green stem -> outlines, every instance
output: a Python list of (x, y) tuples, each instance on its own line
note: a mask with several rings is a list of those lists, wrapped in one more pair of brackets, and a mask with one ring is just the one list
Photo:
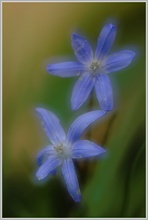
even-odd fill
[[(87, 182), (87, 177), (89, 176), (88, 174), (90, 169), (89, 165), (90, 167), (90, 165), (88, 161), (87, 162), (83, 160), (84, 161), (79, 161), (79, 164), (78, 164), (81, 171), (81, 179), (82, 177), (81, 182), (81, 184), (85, 184), (86, 180)], [(93, 89), (90, 95), (88, 107), (88, 111), (91, 111), (93, 108), (94, 103), (93, 96)], [(90, 125), (89, 129), (85, 137), (87, 139), (91, 140), (92, 136), (92, 126)]]
[[(92, 89), (92, 93), (91, 91), (88, 107), (88, 111), (91, 111), (93, 108), (94, 102), (93, 97), (93, 93), (94, 93)], [(92, 136), (92, 126), (90, 125), (88, 132), (86, 136), (87, 138), (91, 140)]]
[[(117, 113), (118, 112), (114, 112), (110, 120), (106, 131), (104, 137), (102, 141), (102, 145), (104, 145), (110, 133), (112, 125), (116, 117)], [(105, 113), (108, 114), (108, 113), (109, 112)]]

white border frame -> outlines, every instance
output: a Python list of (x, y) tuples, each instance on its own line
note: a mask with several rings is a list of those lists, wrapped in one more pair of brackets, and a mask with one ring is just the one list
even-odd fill
[[(145, 0), (138, 1), (140, 0), (119, 0), (121, 1), (116, 0), (112, 1), (110, 0), (106, 0), (102, 1), (96, 0), (91, 1), (85, 0), (84, 1), (82, 0), (81, 1), (77, 0), (70, 0), (72, 1), (67, 0), (63, 1), (64, 0), (54, 0), (56, 1), (43, 0), (45, 1), (37, 0), (32, 1), (28, 0), (16, 1), (10, 0), (4, 0), (0, 2), (0, 7), (1, 21), (0, 25), (1, 27), (0, 32), (0, 36), (1, 54), (0, 65), (1, 69), (0, 86), (0, 97), (1, 95), (0, 104), (1, 105), (0, 112), (0, 116), (1, 120), (0, 127), (0, 139), (1, 147), (0, 151), (1, 155), (0, 160), (0, 169), (1, 173), (0, 178), (0, 192), (1, 198), (0, 203), (1, 201), (0, 208), (0, 219), (31, 219), (29, 218), (3, 218), (2, 215), (2, 125), (3, 121), (2, 114), (2, 79), (3, 81), (2, 74), (2, 52), (3, 48), (2, 39), (2, 16), (3, 16), (2, 11), (2, 7), (3, 3), (45, 3), (49, 2), (56, 3), (62, 3), (67, 2), (65, 3), (78, 2), (83, 2), (81, 3), (90, 2), (90, 3), (97, 2), (103, 3), (106, 2), (111, 2), (116, 3), (125, 2), (129, 3), (133, 2), (146, 3), (146, 45), (146, 61), (147, 59), (147, 36), (147, 16), (148, 11), (147, 4), (147, 0), (143, 1)], [(147, 61), (146, 63), (146, 105), (146, 132), (147, 130), (147, 124), (148, 120), (147, 115), (147, 109), (148, 105), (147, 96), (147, 85), (148, 87), (147, 80), (148, 80), (147, 73)], [(147, 206), (147, 164), (148, 166), (147, 161), (147, 131), (146, 134), (146, 208)], [(68, 219), (91, 219), (114, 219), (116, 218), (65, 218)], [(30, 218), (33, 219), (66, 219), (64, 218)], [(116, 219), (126, 219), (135, 220), (135, 218), (117, 218)], [(147, 219), (147, 207), (146, 210), (146, 217), (144, 218), (136, 218), (137, 219)]]

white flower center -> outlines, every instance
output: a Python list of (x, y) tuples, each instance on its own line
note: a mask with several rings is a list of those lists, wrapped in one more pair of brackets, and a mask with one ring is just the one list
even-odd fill
[(63, 152), (63, 148), (61, 144), (60, 146), (56, 146), (55, 149), (56, 150), (58, 154), (62, 154)]
[(62, 144), (58, 146), (54, 146), (55, 149), (57, 154), (58, 154), (58, 156), (64, 159), (70, 157), (71, 157), (71, 146), (65, 143), (62, 143)]
[(99, 65), (98, 61), (93, 61), (90, 66), (91, 71), (94, 73), (98, 70), (99, 66)]
[(94, 60), (90, 63), (89, 68), (89, 70), (92, 75), (95, 76), (97, 74), (101, 74), (103, 71), (102, 65), (102, 61)]

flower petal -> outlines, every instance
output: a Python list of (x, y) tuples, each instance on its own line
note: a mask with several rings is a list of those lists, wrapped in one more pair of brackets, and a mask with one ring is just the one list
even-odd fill
[(103, 110), (96, 110), (98, 111), (94, 111), (88, 112), (78, 117), (72, 124), (69, 129), (67, 136), (67, 141), (70, 141), (68, 142), (73, 143), (78, 140), (83, 132), (90, 124), (94, 122), (101, 117), (107, 112)]
[(65, 134), (62, 127), (61, 126), (59, 122), (59, 120), (54, 113), (51, 112), (45, 109), (41, 108), (37, 108), (36, 111), (38, 114), (41, 120), (42, 124), (43, 127), (48, 137), (54, 146), (55, 145), (60, 145), (65, 139)]
[(80, 62), (84, 64), (86, 64), (92, 60), (93, 58), (93, 54), (92, 49), (88, 41), (86, 40), (82, 37), (74, 33), (73, 32), (71, 39), (71, 44), (76, 56), (79, 61)]
[(39, 168), (36, 173), (36, 175), (39, 180), (43, 179), (49, 174), (53, 174), (53, 170), (54, 171), (56, 170), (54, 169), (62, 163), (62, 160), (58, 157), (54, 155), (54, 156), (49, 157)]
[(87, 140), (81, 140), (74, 143), (74, 145), (72, 147), (72, 158), (76, 159), (77, 158), (84, 158), (96, 156), (100, 155), (106, 152), (106, 150), (92, 142)]
[(97, 44), (97, 48), (95, 54), (96, 59), (99, 60), (104, 58), (104, 56), (106, 56), (111, 48), (114, 42), (116, 34), (116, 28), (115, 26), (111, 24), (108, 24), (104, 26), (98, 38)]
[(125, 51), (121, 51), (110, 55), (105, 59), (104, 65), (103, 63), (103, 68), (106, 73), (114, 72), (122, 69), (128, 66), (132, 61), (135, 55), (135, 53), (129, 50), (123, 50)]
[(73, 77), (79, 75), (84, 69), (84, 68), (83, 64), (76, 62), (60, 62), (62, 63), (49, 64), (46, 69), (49, 73), (56, 76), (65, 77)]
[(112, 110), (113, 106), (113, 95), (112, 88), (109, 77), (108, 76), (104, 74), (99, 74), (101, 75), (98, 75), (96, 84), (95, 85), (96, 95), (100, 105), (103, 110), (104, 108), (104, 110), (108, 111)]
[(36, 160), (39, 167), (40, 166), (44, 163), (45, 159), (46, 161), (48, 157), (55, 154), (55, 151), (53, 146), (51, 145), (49, 145), (45, 147), (41, 150), (39, 152), (37, 155), (37, 156)]
[(77, 81), (73, 89), (71, 100), (72, 110), (76, 110), (85, 102), (89, 95), (92, 90), (93, 87), (95, 83), (95, 79), (88, 73), (84, 73)]
[(79, 184), (77, 178), (75, 170), (72, 159), (68, 158), (67, 160), (64, 160), (62, 168), (62, 173), (64, 177), (64, 178), (68, 191), (72, 197), (75, 202), (79, 202), (81, 199), (81, 193), (79, 188)]

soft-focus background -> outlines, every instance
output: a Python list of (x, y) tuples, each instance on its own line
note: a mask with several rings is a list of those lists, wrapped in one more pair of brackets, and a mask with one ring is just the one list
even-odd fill
[[(145, 217), (145, 3), (39, 3), (10, 3), (3, 3), (3, 217)], [(119, 72), (110, 74), (114, 89), (115, 109), (104, 119), (92, 126), (90, 139), (99, 144), (108, 150), (107, 156), (97, 161), (89, 160), (75, 163), (83, 198), (80, 203), (74, 203), (67, 191), (59, 175), (41, 184), (36, 181), (35, 172), (37, 168), (35, 159), (38, 151), (48, 143), (37, 117), (34, 113), (34, 107), (43, 106), (56, 113), (66, 130), (75, 117), (88, 110), (88, 100), (79, 111), (72, 113), (70, 106), (70, 98), (76, 78), (61, 78), (48, 75), (45, 69), (47, 64), (56, 60), (76, 60), (70, 44), (70, 36), (72, 32), (76, 31), (88, 39), (95, 49), (98, 35), (103, 25), (110, 22), (114, 23), (117, 27), (117, 36), (111, 53), (123, 49), (129, 49), (136, 52), (136, 57), (129, 67)], [(95, 103), (94, 110), (100, 107)]]

